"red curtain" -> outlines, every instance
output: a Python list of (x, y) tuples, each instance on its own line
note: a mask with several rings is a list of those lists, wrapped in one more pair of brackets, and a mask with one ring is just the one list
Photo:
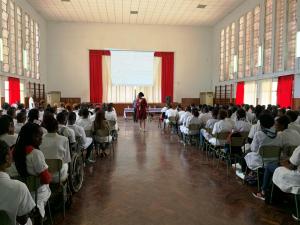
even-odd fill
[(287, 76), (282, 76), (278, 78), (277, 97), (277, 104), (281, 106), (279, 107), (292, 107), (293, 89), (294, 79), (294, 75), (289, 75)]
[(173, 102), (174, 81), (174, 52), (155, 52), (154, 56), (157, 57), (161, 57), (162, 59), (162, 68), (161, 87), (161, 99), (164, 104), (166, 101), (166, 97), (169, 96), (171, 97), (171, 102)]
[(239, 82), (237, 83), (236, 96), (236, 105), (243, 105), (244, 103), (244, 82)]
[(102, 55), (106, 55), (110, 56), (110, 51), (106, 50), (90, 50), (89, 54), (90, 62), (90, 102), (93, 103), (102, 103), (103, 88), (102, 87), (103, 83), (102, 82)]
[(13, 104), (19, 102), (20, 102), (20, 80), (17, 78), (10, 77), (8, 78), (9, 86), (9, 104)]

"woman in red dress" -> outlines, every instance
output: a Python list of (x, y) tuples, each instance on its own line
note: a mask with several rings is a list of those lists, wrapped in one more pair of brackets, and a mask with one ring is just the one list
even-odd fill
[(138, 95), (137, 103), (136, 108), (137, 106), (137, 119), (139, 120), (140, 126), (140, 130), (142, 130), (142, 126), (143, 124), (143, 129), (145, 132), (145, 127), (147, 115), (147, 102), (145, 98), (144, 99), (144, 95), (141, 91)]

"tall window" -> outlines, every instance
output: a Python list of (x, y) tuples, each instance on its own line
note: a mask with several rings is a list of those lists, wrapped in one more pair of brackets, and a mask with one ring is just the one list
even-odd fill
[(231, 81), (234, 77), (234, 69), (233, 71), (234, 66), (234, 62), (235, 48), (235, 23), (232, 23), (231, 26), (231, 32), (230, 49), (230, 65), (229, 74), (229, 78)]
[(31, 74), (31, 78), (35, 78), (35, 40), (34, 27), (34, 23), (32, 19), (30, 19), (30, 58), (29, 56), (30, 60), (30, 66)]
[(23, 75), (23, 59), (22, 42), (22, 12), (20, 7), (17, 7), (17, 34), (16, 32), (17, 38), (17, 74), (19, 75)]
[(244, 17), (241, 17), (239, 21), (239, 39), (238, 56), (238, 78), (243, 78), (244, 74), (244, 43), (245, 33), (245, 29), (244, 25), (245, 25)]
[(28, 78), (30, 75), (30, 61), (29, 57), (30, 45), (30, 32), (29, 15), (27, 14), (25, 14), (25, 46), (25, 53), (24, 58), (26, 58), (25, 62), (23, 63), (25, 64), (24, 67), (26, 72), (25, 73)]
[(283, 38), (284, 30), (284, 11), (285, 13), (284, 6), (284, 0), (277, 0), (276, 11), (276, 23), (275, 42), (275, 71), (283, 71), (284, 69), (283, 52), (284, 42)]
[(40, 49), (39, 34), (39, 27), (38, 23), (35, 23), (35, 65), (36, 79), (40, 79), (39, 62), (40, 64), (39, 60), (40, 52), (39, 53)]
[(8, 103), (9, 101), (9, 81), (4, 81), (4, 88), (5, 98), (5, 102)]
[(295, 68), (295, 58), (296, 38), (296, 30), (297, 32), (296, 23), (296, 8), (297, 0), (289, 0), (287, 1), (288, 7), (288, 11), (287, 16), (288, 14), (287, 29), (287, 50), (288, 54), (287, 63), (287, 69), (291, 69), (291, 70)]
[(225, 72), (226, 80), (228, 80), (229, 73), (230, 63), (230, 27), (229, 25), (226, 29), (226, 37), (225, 44), (226, 42), (225, 47), (225, 56), (226, 54), (225, 61)]
[(252, 12), (248, 12), (246, 18), (246, 33), (245, 50), (245, 76), (247, 77), (251, 76), (251, 44), (252, 26)]
[(272, 64), (271, 60), (272, 52), (272, 23), (273, 19), (272, 15), (273, 9), (272, 11), (273, 0), (265, 0), (265, 34), (264, 53), (264, 73), (271, 73), (272, 71)]
[(225, 58), (224, 60), (225, 50), (225, 33), (224, 28), (221, 32), (220, 37), (220, 81), (224, 81), (224, 62)]
[(2, 0), (2, 24), (2, 32), (3, 50), (3, 66), (2, 70), (5, 72), (9, 72), (9, 43), (9, 23), (8, 8), (8, 4), (7, 0)]
[(254, 11), (254, 17), (253, 34), (253, 75), (257, 75), (258, 73), (258, 54), (260, 43), (260, 6), (257, 6)]
[(254, 105), (256, 105), (257, 88), (257, 85), (255, 81), (251, 82), (245, 82), (244, 89), (244, 100), (245, 104)]
[(9, 18), (9, 24), (10, 28), (9, 29), (10, 45), (9, 50), (10, 50), (9, 54), (10, 58), (9, 64), (10, 68), (10, 73), (15, 74), (16, 72), (16, 38), (15, 19), (15, 5), (13, 1), (11, 0), (9, 0), (10, 9)]

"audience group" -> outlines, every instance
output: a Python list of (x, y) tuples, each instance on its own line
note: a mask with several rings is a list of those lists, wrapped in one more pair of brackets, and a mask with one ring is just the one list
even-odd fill
[[(257, 178), (258, 177), (260, 186), (258, 192), (254, 192), (253, 196), (259, 199), (264, 200), (271, 195), (271, 188), (273, 184), (285, 193), (300, 194), (300, 119), (299, 112), (290, 109), (272, 105), (264, 106), (258, 105), (255, 107), (247, 105), (239, 106), (231, 104), (229, 105), (217, 105), (213, 106), (203, 105), (197, 106), (193, 105), (187, 106), (184, 111), (181, 106), (168, 105), (162, 109), (162, 120), (180, 135), (182, 142), (185, 142), (183, 136), (195, 136), (200, 139), (200, 145), (204, 150), (206, 145), (220, 147), (227, 155), (237, 157), (242, 173), (242, 177), (250, 183), (258, 182)], [(260, 153), (261, 146), (271, 146), (280, 149), (281, 153), (279, 158), (265, 162)], [(245, 140), (244, 144), (236, 148), (229, 148), (231, 137), (242, 137), (245, 136)], [(218, 135), (224, 133), (227, 135), (227, 139), (219, 139)], [(200, 128), (196, 130), (191, 129), (192, 125)], [(294, 219), (299, 220), (295, 213)], [(262, 176), (257, 176), (257, 170), (260, 175)]]
[[(99, 153), (100, 157), (104, 157), (108, 154), (106, 151), (107, 145), (112, 141), (111, 130), (118, 130), (117, 115), (112, 103), (99, 106), (94, 106), (90, 104), (85, 104), (65, 105), (62, 103), (58, 106), (42, 106), (28, 110), (21, 104), (15, 107), (4, 104), (0, 113), (0, 209), (6, 212), (13, 224), (32, 224), (29, 215), (34, 211), (42, 221), (45, 216), (45, 206), (51, 196), (50, 183), (57, 183), (67, 178), (69, 174), (72, 157), (72, 146), (78, 146), (84, 154), (84, 164), (91, 164), (95, 162), (94, 152), (96, 155), (95, 144), (99, 145)], [(39, 179), (40, 185), (36, 192), (30, 193), (25, 184), (21, 182), (19, 178), (26, 178), (33, 175)], [(58, 159), (62, 161), (62, 165), (61, 170), (53, 174), (49, 172), (47, 162), (50, 159)], [(112, 121), (113, 127), (109, 126)], [(37, 192), (37, 198), (34, 197)]]

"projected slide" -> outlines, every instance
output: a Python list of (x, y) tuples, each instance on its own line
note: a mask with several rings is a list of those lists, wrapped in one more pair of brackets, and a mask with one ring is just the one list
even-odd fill
[(111, 51), (111, 77), (113, 85), (136, 86), (153, 86), (153, 78), (154, 56), (154, 52), (148, 52), (126, 51)]

